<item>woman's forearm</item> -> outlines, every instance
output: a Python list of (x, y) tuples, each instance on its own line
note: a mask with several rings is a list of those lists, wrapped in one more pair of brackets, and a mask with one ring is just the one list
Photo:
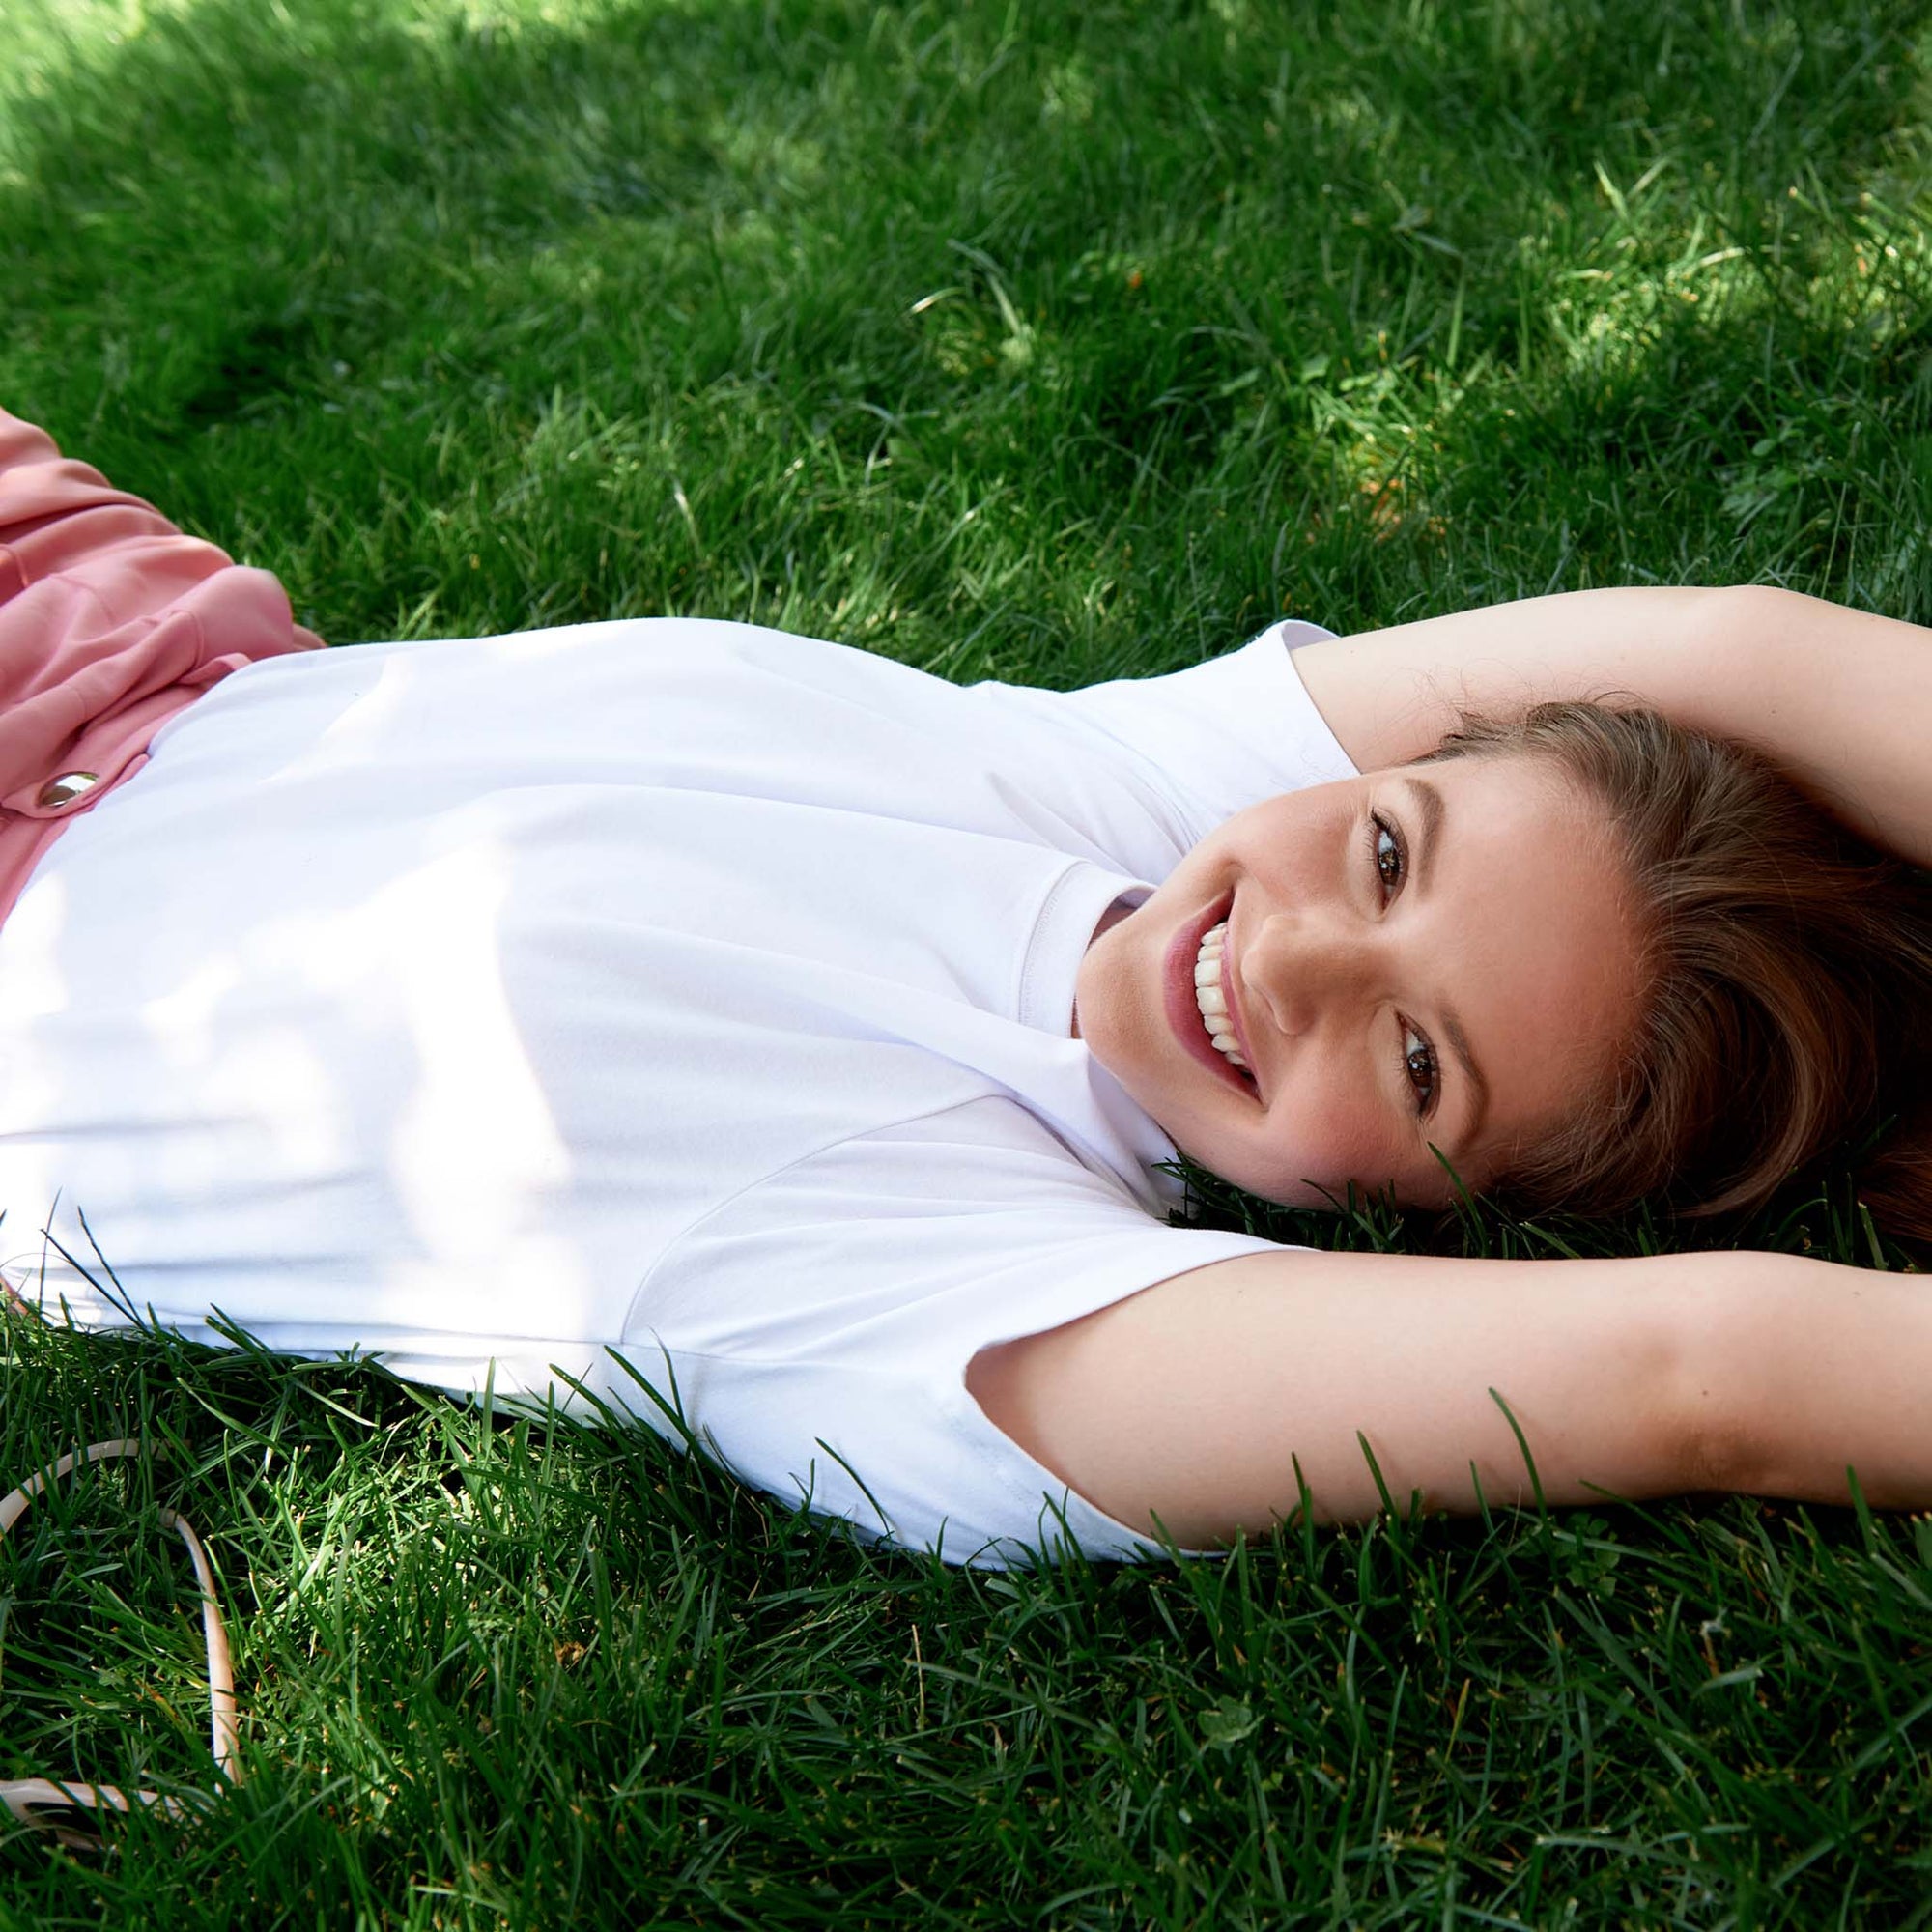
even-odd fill
[(1295, 659), (1311, 696), (1352, 758), (1365, 769), (1404, 762), (1431, 749), (1465, 711), (1508, 714), (1540, 700), (1624, 696), (1650, 705), (1685, 725), (1752, 745), (1856, 830), (1920, 865), (1932, 864), (1932, 631), (1766, 586), (1592, 590), (1526, 600), (1302, 646)]
[(1713, 1460), (1712, 1486), (1761, 1495), (1833, 1503), (1850, 1501), (1849, 1468), (1868, 1502), (1877, 1507), (1932, 1508), (1932, 1279), (1779, 1257), (1760, 1257), (1763, 1267), (1730, 1272), (1702, 1343), (1711, 1425), (1701, 1434)]
[(1932, 630), (1782, 590), (1754, 588), (1736, 592), (1725, 622), (1737, 631), (1736, 648), (1751, 674), (1748, 688), (1713, 697), (1714, 722), (1705, 727), (1751, 743), (1856, 831), (1919, 866), (1932, 865)]

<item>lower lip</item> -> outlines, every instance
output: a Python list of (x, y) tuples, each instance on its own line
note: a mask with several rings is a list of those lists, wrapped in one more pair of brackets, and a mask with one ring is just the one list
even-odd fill
[(1194, 973), (1203, 940), (1207, 932), (1228, 916), (1232, 898), (1220, 900), (1179, 930), (1171, 942), (1164, 963), (1164, 1005), (1171, 1027), (1183, 1049), (1245, 1097), (1253, 1097), (1253, 1090), (1237, 1070), (1209, 1041), (1196, 999)]

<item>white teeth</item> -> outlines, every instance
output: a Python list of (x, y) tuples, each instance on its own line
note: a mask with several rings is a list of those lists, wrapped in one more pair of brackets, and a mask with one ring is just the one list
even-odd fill
[(1229, 1013), (1222, 979), (1222, 961), (1227, 925), (1224, 921), (1204, 935), (1194, 970), (1197, 1006), (1211, 1042), (1233, 1065), (1245, 1070), (1248, 1065), (1240, 1052)]

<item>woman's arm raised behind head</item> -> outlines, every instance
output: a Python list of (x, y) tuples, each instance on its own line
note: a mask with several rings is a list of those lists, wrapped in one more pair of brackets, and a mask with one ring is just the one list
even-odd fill
[(1434, 748), (1463, 712), (1512, 716), (1542, 700), (1628, 696), (1692, 729), (1751, 745), (1859, 834), (1919, 866), (1932, 866), (1932, 762), (1923, 750), (1932, 728), (1932, 631), (1768, 586), (1637, 588), (1580, 591), (1480, 609), (1300, 647), (1294, 660), (1310, 695), (1349, 754), (1364, 769), (1405, 762)]
[(1552, 1505), (1720, 1489), (1835, 1503), (1849, 1500), (1848, 1464), (1875, 1505), (1932, 1505), (1932, 1286), (1920, 1278), (1880, 1274), (1786, 1256), (1737, 1252), (1577, 1262), (1473, 1261), (1287, 1250), (1220, 1263), (1172, 1279), (1063, 1327), (980, 1352), (967, 1383), (991, 1419), (1076, 1492), (1136, 1529), (1158, 1520), (1182, 1548), (1226, 1542), (1239, 1529), (1262, 1534), (1299, 1505), (1298, 1468), (1318, 1520), (1360, 1520), (1378, 1513), (1382, 1495), (1361, 1446), (1366, 1441), (1392, 1500), (1462, 1513), (1544, 1499)]

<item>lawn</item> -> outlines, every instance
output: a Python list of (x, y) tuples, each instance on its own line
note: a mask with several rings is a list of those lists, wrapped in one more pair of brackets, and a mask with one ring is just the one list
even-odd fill
[[(298, 618), (337, 643), (671, 611), (755, 620), (863, 645), (949, 675), (1069, 684), (1193, 663), (1289, 612), (1346, 630), (1560, 587), (1758, 580), (1932, 620), (1932, 0), (1352, 0), (862, 5), (853, 0), (10, 0), (0, 43), (0, 401), (291, 588)], [(972, 1574), (861, 1547), (647, 1436), (502, 1423), (356, 1367), (83, 1339), (12, 1321), (0, 1393), (0, 1467), (10, 1482), (79, 1440), (140, 1433), (162, 1456), (49, 1497), (1, 1548), (0, 1773), (209, 1785), (192, 1585), (156, 1510), (181, 1508), (210, 1541), (236, 1636), (249, 1778), (186, 1830), (137, 1818), (103, 1858), (0, 1837), (0, 1923), (24, 1926), (1888, 1926), (1932, 1920), (1932, 1523), (1736, 1500), (1279, 1532), (1218, 1563)], [(1885, 1264), (1900, 1260), (1833, 1174), (1800, 1183), (1746, 1239)], [(1681, 1238), (1656, 1222), (1522, 1228), (1475, 1212), (1449, 1244), (1613, 1253)], [(1426, 1231), (1373, 1213), (1267, 1219), (1292, 1239), (1411, 1244)]]

